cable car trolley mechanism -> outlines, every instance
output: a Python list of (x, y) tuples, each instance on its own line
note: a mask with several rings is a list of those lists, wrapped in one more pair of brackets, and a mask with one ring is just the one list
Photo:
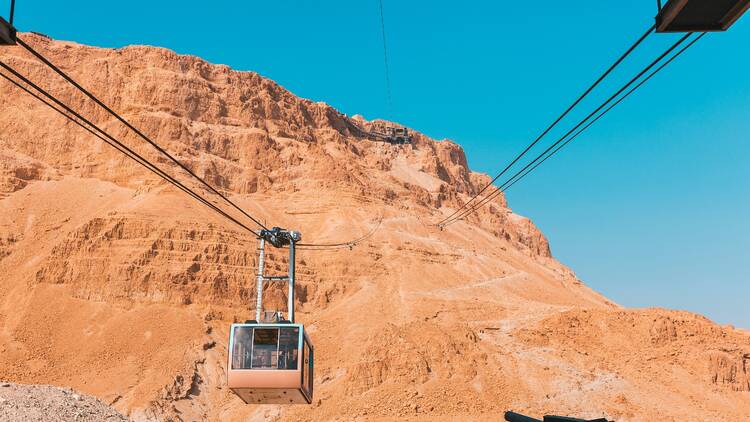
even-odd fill
[[(294, 322), (295, 243), (301, 240), (300, 233), (275, 227), (270, 230), (261, 230), (259, 238), (259, 255), (257, 279), (257, 293), (255, 319), (241, 323), (232, 324), (230, 331), (227, 374), (229, 388), (247, 404), (308, 404), (312, 402), (313, 394), (313, 363), (314, 349), (303, 325)], [(288, 315), (285, 319), (280, 311), (264, 312), (263, 307), (263, 284), (267, 281), (288, 281)], [(285, 276), (268, 276), (264, 275), (265, 247), (266, 241), (276, 248), (289, 247), (289, 273)]]

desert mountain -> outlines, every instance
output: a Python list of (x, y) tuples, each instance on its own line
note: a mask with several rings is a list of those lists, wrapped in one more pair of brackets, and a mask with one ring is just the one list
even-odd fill
[[(315, 401), (311, 406), (247, 406), (224, 386), (229, 323), (250, 318), (253, 309), (257, 241), (2, 79), (0, 86), (0, 379), (29, 384), (67, 386), (94, 396), (134, 420), (500, 420), (503, 410), (609, 418), (621, 421), (744, 421), (750, 414), (750, 334), (689, 313), (657, 309), (624, 309), (593, 291), (553, 257), (546, 238), (529, 219), (513, 213), (503, 196), (471, 217), (442, 231), (430, 225), (456, 208), (490, 179), (469, 169), (463, 150), (452, 141), (437, 141), (415, 132), (413, 144), (395, 145), (365, 139), (355, 128), (370, 122), (347, 117), (330, 106), (301, 99), (267, 78), (158, 48), (138, 46), (105, 50), (23, 33), (27, 41), (187, 165), (266, 224), (300, 230), (305, 241), (324, 242), (354, 239), (378, 227), (372, 236), (352, 250), (298, 252), (298, 319), (308, 326), (316, 348)], [(19, 47), (1, 47), (0, 58), (184, 181), (189, 179), (147, 147), (145, 143)], [(284, 271), (285, 251), (271, 251), (271, 270)], [(267, 287), (273, 303), (283, 306), (283, 287)]]

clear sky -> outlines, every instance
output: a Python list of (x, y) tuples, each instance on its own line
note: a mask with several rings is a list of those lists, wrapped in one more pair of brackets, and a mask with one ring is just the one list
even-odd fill
[[(15, 26), (59, 38), (108, 48), (140, 43), (161, 46), (243, 70), (253, 70), (276, 81), (302, 97), (331, 104), (345, 113), (393, 119), (438, 139), (449, 138), (464, 146), (472, 169), (495, 175), (650, 25), (656, 8), (654, 0), (596, 1), (384, 1), (394, 106), (386, 100), (378, 1), (147, 1), (109, 2), (87, 0), (71, 2), (18, 0)], [(511, 207), (532, 219), (550, 239), (553, 253), (591, 286), (621, 304), (634, 307), (658, 306), (699, 312), (716, 321), (750, 328), (750, 136), (750, 12), (726, 33), (709, 34), (662, 73), (533, 174), (507, 193)], [(575, 120), (676, 39), (674, 35), (656, 34), (559, 129), (571, 128)], [(8, 0), (0, 0), (1, 14), (7, 17)]]

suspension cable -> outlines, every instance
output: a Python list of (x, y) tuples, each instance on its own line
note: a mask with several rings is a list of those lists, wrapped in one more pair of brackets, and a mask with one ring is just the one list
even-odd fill
[[(515, 183), (514, 179), (524, 177), (520, 175), (533, 166), (547, 154), (588, 121), (646, 73), (694, 33), (688, 33), (681, 38), (634, 77), (614, 94), (574, 127), (524, 167), (513, 175), (511, 178), (471, 208), (467, 210), (443, 224), (444, 227), (464, 218), (484, 205), (496, 197), (506, 189), (509, 184)], [(696, 41), (704, 35), (701, 35), (690, 43), (676, 54), (629, 92), (583, 129), (574, 135), (575, 138), (582, 132), (623, 100), (659, 71), (683, 52)]]
[(386, 95), (388, 104), (389, 112), (393, 113), (392, 112), (393, 105), (392, 102), (392, 95), (389, 66), (386, 36), (384, 20), (383, 0), (379, 0), (380, 18), (381, 30), (383, 45), (385, 77), (386, 83)]
[(18, 38), (17, 42), (51, 69), (92, 100), (126, 126), (137, 134), (148, 143), (187, 173), (199, 181), (212, 192), (220, 197), (238, 211), (264, 229), (268, 229), (260, 221), (253, 217), (223, 194), (216, 189), (202, 178), (196, 174), (185, 165), (177, 159), (125, 119), (100, 100), (90, 92), (84, 88), (40, 53), (35, 50), (20, 38)]
[[(62, 102), (0, 60), (0, 66), (33, 88), (81, 121), (80, 122), (41, 98), (4, 74), (0, 73), (3, 77), (70, 120), (88, 131), (111, 146), (178, 188), (224, 217), (228, 219), (254, 235), (258, 236), (259, 234), (222, 210), (192, 190), (128, 147), (121, 142)], [(109, 141), (81, 123), (82, 121), (109, 139)]]
[(590, 86), (532, 142), (519, 154), (496, 176), (466, 202), (451, 214), (440, 221), (435, 225), (442, 226), (465, 208), (496, 182), (501, 177), (527, 153), (532, 148), (545, 136), (566, 116), (597, 86), (617, 67), (654, 31), (656, 25), (653, 25), (642, 35)]
[[(102, 129), (53, 96), (8, 65), (0, 61), (0, 67), (4, 68), (33, 88), (60, 106), (65, 112), (0, 71), (0, 76), (77, 125), (126, 156), (144, 167), (218, 213), (256, 236), (260, 236), (260, 234), (241, 223), (207, 200), (131, 149)], [(299, 249), (306, 250), (323, 250), (350, 249), (372, 236), (379, 228), (383, 219), (382, 215), (376, 226), (363, 236), (349, 241), (337, 243), (298, 243)], [(103, 136), (95, 131), (102, 132)], [(74, 115), (69, 115), (65, 111)]]
[(503, 192), (505, 192), (548, 159), (550, 158), (576, 138), (584, 131), (609, 112), (613, 108), (625, 99), (668, 65), (699, 40), (707, 34), (704, 32), (695, 38), (687, 45), (681, 49), (674, 55), (640, 82), (614, 103), (601, 113), (594, 119), (581, 129), (574, 135), (559, 146), (547, 156), (514, 180), (503, 189)]
[[(4, 68), (62, 108), (65, 112), (0, 71), (0, 76), (13, 84), (72, 122), (79, 126), (115, 149), (205, 205), (257, 237), (261, 235), (237, 220), (200, 195), (195, 192), (121, 142), (42, 88), (0, 60), (0, 67)], [(382, 223), (383, 217), (382, 215), (376, 226), (363, 236), (349, 241), (337, 243), (298, 243), (301, 250), (319, 250), (350, 249), (372, 236)], [(66, 111), (74, 116), (69, 115)]]
[[(556, 146), (562, 142), (606, 106), (659, 62), (672, 51), (686, 40), (692, 33), (687, 33), (669, 48), (647, 66), (592, 112), (583, 119), (575, 126), (523, 168), (515, 174), (521, 173), (527, 169)], [(499, 195), (507, 182), (506, 182), (471, 208), (465, 211), (442, 225), (443, 227), (451, 223), (459, 220), (475, 211)]]
[(375, 232), (379, 229), (384, 219), (384, 215), (381, 215), (377, 223), (369, 232), (364, 235), (360, 237), (347, 242), (331, 243), (320, 243), (316, 244), (308, 243), (298, 243), (296, 244), (304, 249), (318, 250), (351, 248), (356, 245), (365, 240), (373, 236)]

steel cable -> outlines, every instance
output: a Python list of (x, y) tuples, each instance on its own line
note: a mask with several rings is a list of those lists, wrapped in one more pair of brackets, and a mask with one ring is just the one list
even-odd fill
[(386, 92), (388, 104), (389, 112), (392, 112), (393, 105), (392, 104), (392, 95), (389, 66), (386, 36), (384, 20), (383, 0), (379, 0), (380, 18), (381, 30), (383, 45), (384, 60), (386, 85)]
[(451, 220), (441, 225), (444, 227), (462, 219), (478, 209), (493, 199), (523, 177), (541, 164), (540, 160), (544, 161), (553, 155), (607, 113), (618, 104), (639, 88), (646, 82), (670, 63), (701, 38), (705, 33), (694, 39), (689, 44), (679, 51), (603, 112), (598, 116), (586, 125), (551, 154), (542, 160), (542, 158), (559, 145), (569, 136), (605, 107), (658, 63), (665, 57), (686, 40), (693, 33), (688, 33), (681, 38), (674, 44), (621, 88), (607, 100), (569, 131), (524, 167), (513, 175), (513, 176), (478, 203)]
[(443, 226), (448, 221), (471, 203), (501, 177), (527, 153), (532, 148), (545, 136), (566, 116), (597, 86), (617, 67), (654, 31), (656, 25), (653, 25), (642, 35), (591, 85), (551, 124), (532, 142), (519, 154), (497, 175), (478, 192), (454, 212), (434, 225)]
[(252, 216), (224, 195), (178, 160), (167, 151), (152, 140), (142, 132), (100, 100), (90, 92), (84, 88), (40, 53), (35, 50), (20, 38), (16, 38), (19, 45), (20, 45), (68, 82), (126, 126), (137, 134), (158, 151), (190, 175), (199, 181), (212, 192), (220, 197), (238, 211), (264, 229), (268, 229), (261, 222)]
[[(131, 149), (102, 129), (50, 94), (45, 90), (22, 75), (4, 62), (0, 61), (0, 66), (14, 75), (28, 85), (80, 120), (79, 121), (57, 108), (4, 74), (0, 73), (1, 76), (46, 105), (64, 116), (74, 123), (83, 128), (103, 141), (127, 156), (197, 200), (254, 235), (258, 236), (259, 234), (241, 222), (229, 215), (212, 203), (184, 185), (136, 152)], [(85, 126), (82, 122), (86, 123), (90, 128)], [(97, 134), (95, 130), (103, 135)]]
[(559, 146), (547, 156), (525, 172), (519, 177), (514, 180), (503, 189), (504, 192), (511, 188), (515, 184), (533, 171), (544, 162), (555, 154), (576, 138), (589, 127), (609, 112), (613, 108), (623, 101), (644, 84), (663, 69), (704, 36), (707, 34), (705, 32), (693, 39), (693, 40), (645, 78), (614, 103), (601, 113), (594, 119), (581, 129), (574, 135)]
[(384, 215), (381, 215), (377, 223), (369, 232), (362, 236), (353, 240), (347, 242), (331, 243), (312, 244), (308, 243), (297, 243), (297, 246), (302, 247), (302, 249), (321, 250), (330, 249), (343, 249), (347, 248), (351, 249), (352, 247), (369, 238), (373, 236), (375, 232), (379, 229), (384, 219)]

